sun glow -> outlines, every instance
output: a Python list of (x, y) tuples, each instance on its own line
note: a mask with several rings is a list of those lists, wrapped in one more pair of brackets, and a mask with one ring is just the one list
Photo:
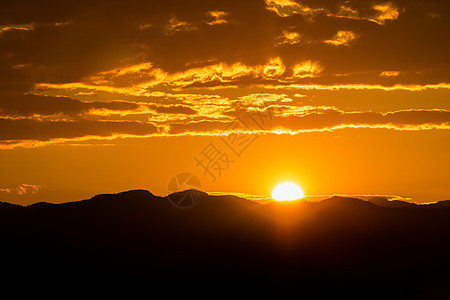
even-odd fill
[(284, 182), (279, 184), (273, 189), (272, 193), (272, 197), (274, 200), (281, 201), (289, 201), (301, 199), (304, 197), (304, 193), (300, 186), (292, 182)]

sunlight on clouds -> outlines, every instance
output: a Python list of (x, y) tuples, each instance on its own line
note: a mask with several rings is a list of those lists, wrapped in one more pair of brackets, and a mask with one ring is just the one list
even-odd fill
[[(431, 124), (409, 125), (383, 124), (339, 124), (341, 125), (327, 126), (315, 128), (295, 129), (290, 129), (282, 125), (278, 125), (264, 130), (260, 129), (253, 129), (247, 130), (243, 129), (239, 131), (239, 134), (244, 134), (252, 135), (256, 134), (261, 135), (271, 134), (282, 135), (297, 135), (307, 133), (332, 132), (347, 129), (377, 129), (401, 131), (416, 131), (439, 130), (450, 130), (450, 124)], [(224, 136), (232, 134), (237, 134), (235, 130), (230, 132), (217, 129), (209, 131), (205, 128), (195, 131), (182, 129), (178, 132), (173, 132), (164, 134), (168, 136)]]
[(136, 109), (132, 110), (128, 110), (124, 109), (120, 110), (117, 109), (115, 110), (107, 108), (92, 108), (87, 111), (83, 116), (103, 116), (101, 117), (116, 116), (125, 117), (131, 115), (145, 115), (162, 116), (165, 118), (170, 115), (173, 118), (178, 118), (185, 117), (191, 115), (195, 115), (197, 112), (188, 106), (176, 105), (153, 104), (145, 102), (128, 102), (136, 105)]
[(293, 76), (296, 77), (301, 78), (314, 77), (318, 75), (323, 69), (318, 63), (310, 61), (305, 61), (305, 62), (298, 64), (294, 65), (293, 70)]
[(334, 107), (330, 106), (314, 106), (310, 105), (294, 106), (289, 106), (285, 105), (287, 106), (281, 106), (279, 110), (282, 111), (281, 115), (282, 117), (295, 116), (299, 117), (314, 113), (316, 114), (320, 114), (327, 111), (332, 111), (341, 113), (345, 113), (345, 112)]
[(384, 25), (386, 20), (394, 20), (398, 18), (399, 14), (398, 9), (390, 2), (382, 4), (376, 4), (371, 7), (375, 12), (375, 14), (371, 13), (362, 13), (356, 9), (349, 6), (345, 4), (340, 6), (339, 11), (335, 14), (328, 12), (327, 15), (332, 17), (345, 18), (356, 20), (364, 20), (376, 23), (379, 25)]
[(105, 81), (102, 85), (86, 83), (79, 82), (65, 83), (60, 84), (48, 83), (41, 83), (35, 84), (35, 88), (37, 91), (56, 90), (66, 91), (81, 90), (80, 92), (86, 93), (97, 92), (103, 92), (115, 94), (130, 95), (136, 95), (134, 96), (144, 95), (145, 93), (141, 86), (131, 87), (117, 87), (105, 85), (109, 82)]
[(378, 75), (381, 77), (395, 77), (399, 76), (400, 73), (397, 71), (383, 71)]
[(285, 71), (286, 67), (285, 66), (279, 57), (271, 59), (270, 60), (264, 67), (263, 70), (263, 74), (268, 77), (276, 77), (282, 75)]
[(266, 84), (262, 85), (254, 85), (257, 87), (274, 90), (284, 89), (299, 90), (327, 90), (331, 91), (348, 90), (370, 90), (393, 91), (422, 91), (430, 89), (450, 89), (450, 83), (429, 84), (421, 85), (416, 85), (398, 84), (391, 86), (385, 86), (377, 84), (347, 84), (337, 85), (333, 84), (329, 85), (313, 84), (299, 84), (291, 83), (293, 84), (275, 85)]
[(148, 112), (152, 111), (148, 109), (141, 106), (139, 109), (135, 110), (120, 110), (122, 111), (108, 109), (106, 108), (93, 108), (88, 110), (85, 115), (100, 116), (106, 117), (115, 115), (122, 116), (126, 116), (134, 114), (150, 113)]
[(166, 35), (172, 35), (175, 33), (180, 32), (184, 32), (196, 30), (199, 28), (193, 24), (189, 23), (185, 21), (181, 21), (174, 17), (172, 17), (169, 21), (167, 25), (165, 26), (164, 31)]
[[(190, 131), (188, 130), (175, 133), (169, 133), (170, 125), (165, 125), (166, 130), (161, 130), (161, 132), (144, 135), (120, 134), (116, 134), (109, 136), (86, 136), (74, 138), (54, 138), (46, 141), (34, 140), (5, 140), (0, 142), (0, 150), (9, 150), (17, 148), (35, 148), (44, 147), (52, 145), (65, 144), (76, 145), (76, 143), (83, 143), (87, 141), (111, 141), (119, 139), (125, 139), (129, 138), (136, 139), (144, 139), (161, 136), (224, 136), (224, 131), (219, 129), (209, 130), (206, 128), (201, 131)], [(320, 128), (298, 129), (289, 129), (279, 125), (272, 129), (264, 130), (251, 130), (240, 132), (243, 134), (266, 134), (289, 135), (296, 135), (305, 133), (322, 132), (331, 132), (344, 129), (382, 129), (402, 131), (444, 130), (450, 130), (450, 123), (445, 124), (432, 124), (410, 125), (376, 124), (345, 124)], [(235, 132), (230, 133), (234, 134)]]
[(282, 35), (276, 38), (277, 41), (278, 39), (278, 44), (276, 45), (289, 44), (291, 45), (299, 43), (301, 40), (301, 36), (299, 33), (295, 32), (291, 32), (284, 30), (283, 29)]
[(398, 9), (390, 2), (388, 2), (384, 4), (374, 5), (373, 8), (374, 9), (379, 12), (379, 14), (375, 19), (380, 25), (384, 24), (386, 20), (394, 20), (398, 18), (399, 14)]
[[(3, 192), (9, 194), (15, 194), (20, 195), (33, 194), (33, 195), (37, 194), (42, 187), (42, 186), (34, 184), (25, 184), (23, 183), (16, 187), (12, 188), (0, 188), (0, 192)], [(1, 146), (0, 148), (1, 150)]]
[(101, 72), (100, 75), (113, 74), (116, 76), (127, 75), (125, 74), (136, 73), (145, 70), (149, 70), (153, 68), (152, 64), (148, 62), (144, 63), (133, 65), (126, 67), (118, 68), (105, 72)]
[[(384, 86), (377, 84), (321, 84), (300, 84), (302, 79), (317, 77), (325, 68), (317, 61), (308, 60), (294, 65), (286, 65), (280, 57), (273, 57), (264, 64), (254, 65), (249, 65), (239, 62), (231, 64), (223, 63), (216, 63), (201, 67), (189, 68), (184, 71), (169, 73), (149, 62), (126, 66), (98, 73), (87, 77), (78, 82), (60, 84), (52, 83), (39, 83), (35, 85), (36, 89), (42, 91), (49, 89), (71, 90), (86, 94), (94, 91), (127, 95), (155, 97), (164, 96), (168, 93), (160, 91), (170, 89), (176, 91), (187, 88), (205, 88), (209, 90), (224, 88), (228, 88), (233, 84), (258, 87), (260, 86), (267, 89), (288, 88), (304, 89), (309, 90), (320, 89), (336, 90), (343, 89), (370, 89), (393, 90), (416, 90), (442, 88), (448, 89), (450, 84), (444, 83), (419, 85), (397, 84), (393, 86)], [(352, 31), (340, 31), (331, 39), (323, 42), (335, 45), (347, 45), (357, 37)], [(399, 75), (399, 71), (386, 70), (374, 76), (385, 77), (394, 77)], [(262, 84), (264, 80), (270, 81)]]
[(0, 188), (0, 192), (3, 192), (7, 194), (11, 194), (12, 193), (12, 189), (8, 188)]
[[(109, 121), (104, 120), (92, 121), (80, 120), (71, 122), (41, 119), (23, 122), (19, 120), (6, 122), (13, 125), (18, 135), (13, 141), (14, 133), (0, 142), (0, 149), (12, 149), (18, 147), (31, 148), (64, 143), (77, 143), (89, 140), (112, 140), (122, 138), (142, 138), (158, 136), (202, 135), (224, 135), (223, 129), (235, 118), (227, 114), (227, 109), (233, 109), (243, 119), (250, 118), (248, 112), (254, 112), (270, 114), (270, 118), (265, 120), (265, 128), (255, 127), (248, 127), (247, 134), (297, 134), (309, 132), (318, 132), (331, 131), (349, 128), (372, 129), (385, 129), (405, 131), (413, 131), (439, 129), (444, 130), (450, 129), (450, 111), (443, 109), (410, 109), (386, 112), (360, 111), (345, 111), (332, 106), (293, 105), (284, 103), (283, 99), (288, 99), (285, 94), (278, 94), (260, 93), (239, 97), (232, 101), (218, 97), (215, 104), (213, 99), (203, 99), (203, 103), (197, 103), (196, 107), (205, 111), (193, 117), (179, 114), (175, 110), (173, 114), (167, 112), (163, 112), (157, 115), (152, 115), (147, 120), (151, 122)], [(68, 136), (60, 135), (49, 135), (49, 128), (64, 128), (69, 126), (74, 130)], [(30, 124), (39, 129), (35, 133), (29, 132), (27, 128)], [(94, 131), (87, 130), (85, 125), (99, 127)]]
[(175, 96), (184, 103), (196, 111), (198, 116), (202, 116), (214, 119), (218, 119), (223, 118), (223, 111), (229, 109), (232, 103), (228, 98), (215, 95), (207, 95), (185, 94)]
[(293, 1), (289, 0), (265, 0), (267, 7), (267, 9), (272, 11), (282, 17), (285, 17), (293, 15), (295, 13), (301, 8), (299, 4)]
[(104, 71), (92, 76), (85, 78), (85, 81), (91, 82), (97, 85), (131, 86), (135, 86), (143, 82), (155, 82), (157, 83), (163, 81), (167, 75), (162, 69), (156, 67), (151, 63), (148, 62), (124, 67), (116, 68), (108, 71)]
[(236, 63), (231, 65), (221, 63), (219, 64), (211, 65), (206, 67), (189, 69), (183, 72), (172, 74), (167, 74), (163, 81), (167, 84), (179, 87), (184, 87), (196, 83), (203, 83), (210, 82), (216, 80), (220, 82), (228, 82), (237, 79), (237, 78), (251, 74), (255, 72), (255, 69), (240, 63)]
[(30, 24), (15, 24), (1, 25), (0, 28), (0, 34), (4, 33), (5, 32), (15, 30), (19, 30), (26, 31), (33, 30), (35, 26), (33, 23), (28, 23)]
[(357, 36), (351, 31), (338, 31), (332, 38), (328, 40), (324, 40), (324, 43), (336, 46), (349, 46), (352, 41), (356, 40)]
[(288, 17), (297, 14), (302, 15), (306, 17), (311, 16), (325, 10), (321, 8), (315, 9), (302, 5), (296, 2), (289, 0), (265, 0), (266, 5), (268, 10), (275, 12), (278, 16), (283, 17)]
[[(421, 85), (396, 84), (391, 86), (385, 86), (377, 84), (309, 84), (288, 83), (287, 82), (276, 84), (271, 83), (257, 84), (251, 84), (250, 86), (267, 90), (278, 90), (282, 89), (311, 91), (314, 90), (326, 90), (330, 91), (349, 90), (370, 90), (393, 91), (407, 91), (414, 92), (427, 90), (450, 89), (450, 83), (427, 84)], [(153, 86), (148, 84), (143, 84), (132, 87), (118, 87), (102, 85), (97, 85), (82, 83), (70, 83), (60, 84), (40, 83), (35, 85), (36, 91), (43, 92), (51, 90), (57, 90), (61, 92), (75, 91), (87, 93), (98, 92), (104, 92), (113, 94), (152, 97), (176, 97), (174, 98), (184, 97), (189, 98), (198, 96), (195, 94), (178, 94), (153, 90), (148, 90)], [(306, 72), (309, 68), (304, 67), (300, 64), (297, 70), (299, 76), (312, 77), (313, 75)], [(211, 86), (205, 89), (212, 90)], [(203, 97), (207, 97), (207, 95), (200, 95)], [(213, 88), (220, 88), (219, 85)], [(217, 95), (211, 95), (213, 98)]]
[(227, 12), (219, 11), (211, 11), (206, 14), (214, 20), (211, 21), (207, 21), (206, 23), (211, 26), (214, 25), (216, 25), (228, 23), (228, 21), (223, 18), (229, 14)]
[(17, 148), (37, 148), (44, 147), (52, 145), (65, 144), (69, 143), (72, 144), (79, 143), (83, 143), (87, 141), (111, 141), (119, 139), (125, 139), (129, 138), (138, 139), (150, 138), (156, 136), (161, 136), (164, 134), (158, 134), (152, 133), (144, 135), (122, 134), (113, 134), (109, 136), (86, 135), (86, 136), (70, 138), (54, 138), (47, 140), (34, 140), (30, 139), (16, 140), (4, 140), (0, 142), (0, 150), (9, 150)]
[(28, 184), (21, 184), (17, 189), (17, 194), (20, 195), (24, 195), (29, 193), (33, 194), (37, 194), (37, 193), (41, 187), (40, 185)]
[(345, 5), (341, 5), (337, 14), (337, 16), (341, 17), (354, 18), (359, 18), (359, 12), (355, 9), (354, 9), (349, 6), (344, 4)]
[[(135, 94), (139, 94), (143, 95), (147, 90), (160, 84), (170, 85), (176, 87), (185, 87), (197, 83), (206, 83), (215, 81), (220, 82), (231, 82), (245, 76), (273, 78), (283, 75), (286, 68), (279, 57), (271, 59), (264, 65), (249, 66), (241, 63), (227, 64), (223, 63), (215, 64), (199, 68), (192, 68), (185, 71), (170, 74), (159, 68), (155, 67), (150, 63), (145, 63), (112, 70), (99, 73), (96, 75), (86, 78), (87, 82), (91, 81), (97, 88), (106, 91), (113, 89), (113, 86), (117, 86), (119, 91), (124, 86), (130, 86), (121, 93)], [(88, 87), (89, 84), (74, 84), (74, 87)]]
[(236, 101), (240, 103), (245, 105), (256, 106), (262, 106), (267, 103), (270, 102), (278, 102), (276, 101), (285, 102), (290, 102), (293, 100), (289, 98), (288, 99), (286, 94), (280, 94), (260, 93), (256, 93), (254, 94), (250, 94), (245, 96), (239, 97)]
[(139, 25), (139, 30), (146, 30), (152, 27), (152, 24), (143, 24)]
[(365, 20), (374, 22), (380, 25), (384, 25), (386, 20), (394, 20), (398, 18), (399, 12), (397, 8), (390, 2), (382, 4), (376, 4), (371, 7), (375, 12), (375, 15), (366, 13), (364, 14), (346, 4), (341, 5), (338, 11), (334, 12), (324, 7), (320, 8), (313, 8), (296, 2), (291, 0), (265, 0), (266, 8), (270, 11), (274, 12), (281, 17), (288, 17), (297, 14), (301, 15), (307, 18), (308, 21), (311, 21), (313, 17), (321, 13), (329, 17), (346, 18), (356, 20)]
[[(169, 36), (174, 34), (178, 32), (186, 32), (191, 31), (198, 30), (203, 22), (210, 26), (225, 24), (229, 22), (224, 18), (229, 14), (226, 12), (217, 10), (213, 10), (206, 13), (206, 15), (209, 20), (205, 20), (201, 21), (193, 22), (190, 23), (186, 21), (182, 21), (173, 16), (168, 22), (164, 28), (165, 35)], [(147, 29), (152, 25), (145, 25), (145, 28), (139, 28), (142, 29)]]

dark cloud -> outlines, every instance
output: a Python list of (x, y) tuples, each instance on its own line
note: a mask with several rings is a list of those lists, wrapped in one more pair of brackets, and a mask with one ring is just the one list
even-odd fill
[[(168, 73), (184, 71), (191, 67), (219, 63), (233, 64), (239, 62), (251, 66), (266, 63), (271, 57), (279, 57), (288, 68), (306, 60), (318, 61), (324, 68), (320, 79), (321, 83), (373, 83), (392, 84), (377, 75), (382, 71), (393, 70), (402, 72), (403, 76), (397, 78), (395, 83), (436, 83), (448, 80), (450, 40), (448, 40), (450, 8), (446, 1), (301, 1), (302, 6), (313, 8), (314, 15), (298, 14), (282, 17), (270, 10), (264, 0), (238, 1), (142, 1), (67, 1), (63, 3), (55, 1), (11, 1), (3, 4), (0, 14), (0, 26), (32, 24), (32, 30), (10, 30), (1, 33), (0, 66), (3, 90), (25, 91), (34, 83), (41, 82), (59, 83), (79, 81), (103, 71), (145, 62), (150, 62)], [(349, 47), (337, 47), (323, 42), (342, 30), (354, 32), (359, 38)], [(302, 37), (299, 43), (277, 45), (277, 40), (284, 30), (296, 32)], [(387, 5), (399, 14), (384, 20), (379, 16), (385, 13), (373, 7)], [(220, 11), (225, 13), (224, 22), (212, 26), (210, 11)], [(369, 74), (365, 76), (334, 77), (335, 74), (356, 74)], [(167, 28), (171, 26), (179, 26), (168, 35)], [(122, 84), (133, 84), (133, 79)]]
[[(169, 134), (219, 130), (228, 124), (232, 100), (202, 97), (195, 99), (189, 96), (169, 97), (161, 96), (158, 101), (149, 100), (153, 95), (177, 94), (189, 88), (203, 89), (201, 93), (209, 94), (216, 87), (281, 86), (300, 85), (329, 86), (360, 85), (395, 86), (416, 85), (418, 89), (428, 84), (448, 89), (450, 74), (450, 41), (447, 37), (450, 30), (450, 5), (445, 1), (435, 0), (349, 1), (313, 0), (296, 1), (262, 0), (235, 1), (219, 0), (120, 1), (116, 0), (86, 1), (25, 0), (4, 2), (0, 11), (0, 125), (1, 140), (47, 140), (55, 138), (77, 138), (88, 135), (107, 136), (114, 134), (144, 135), (159, 132), (151, 123), (113, 121), (107, 118), (112, 112), (126, 116), (129, 112), (140, 114), (143, 120), (151, 117), (170, 126)], [(441, 110), (406, 110), (384, 114), (376, 112), (345, 112), (334, 109), (324, 109), (320, 111), (299, 111), (273, 118), (264, 129), (271, 130), (279, 126), (293, 130), (320, 129), (351, 125), (396, 127), (448, 124), (448, 112)], [(83, 89), (93, 94), (90, 102), (75, 99), (75, 89)], [(53, 88), (71, 97), (59, 97), (28, 94), (38, 92), (44, 94)], [(109, 93), (109, 102), (97, 101), (97, 93)], [(134, 96), (142, 102), (116, 100)], [(104, 117), (104, 121), (93, 120), (95, 112)], [(252, 107), (257, 111), (262, 107)]]
[(289, 130), (293, 132), (331, 130), (351, 127), (382, 128), (402, 130), (423, 130), (435, 128), (450, 129), (450, 111), (433, 109), (425, 110), (418, 109), (404, 110), (384, 113), (365, 111), (347, 112), (330, 107), (298, 107), (286, 105), (275, 110), (271, 106), (257, 110), (251, 107), (240, 109), (234, 112), (229, 112), (220, 119), (209, 119), (205, 117), (181, 122), (175, 118), (157, 122), (164, 127), (159, 128), (151, 123), (132, 121), (109, 121), (78, 119), (69, 121), (65, 120), (54, 120), (34, 118), (18, 119), (0, 119), (0, 139), (2, 144), (19, 143), (29, 141), (48, 141), (56, 139), (71, 139), (76, 140), (85, 137), (96, 138), (109, 137), (115, 135), (143, 136), (152, 134), (165, 135), (190, 134), (221, 134), (229, 130), (232, 134), (236, 130), (251, 131), (260, 133), (271, 132), (275, 130)]
[[(0, 47), (0, 95), (11, 94), (21, 94), (29, 90), (33, 87), (33, 83), (31, 80), (31, 76), (28, 71), (29, 68), (27, 66), (15, 65), (11, 63), (8, 53), (3, 53)], [(1, 36), (0, 41), (1, 43)]]
[(127, 121), (96, 121), (83, 119), (72, 121), (56, 121), (29, 119), (21, 119), (17, 120), (5, 119), (0, 119), (0, 141), (19, 141), (23, 140), (46, 141), (59, 138), (68, 139), (75, 139), (87, 136), (98, 137), (106, 137), (114, 135), (131, 135), (140, 136), (158, 133), (157, 127), (152, 124), (139, 122)]
[(171, 124), (170, 127), (169, 134), (196, 133), (210, 133), (215, 134), (218, 132), (223, 132), (226, 128), (229, 122), (225, 121), (216, 121), (204, 120), (202, 121), (192, 122), (180, 124)]
[(449, 129), (450, 127), (450, 111), (446, 110), (407, 110), (391, 112), (385, 114), (376, 112), (346, 112), (330, 108), (315, 108), (295, 114), (273, 115), (269, 115), (267, 109), (261, 112), (249, 111), (242, 111), (236, 115), (236, 119), (229, 121), (213, 121), (193, 122), (185, 124), (175, 124), (171, 125), (170, 133), (174, 134), (187, 133), (201, 133), (233, 131), (234, 125), (238, 125), (239, 129), (250, 131), (256, 130), (262, 132), (283, 129), (294, 131), (318, 131), (326, 129), (330, 129), (350, 127), (387, 128), (402, 130), (407, 129), (416, 130), (439, 127)]
[(96, 112), (108, 110), (112, 113), (122, 113), (135, 112), (150, 113), (146, 109), (162, 114), (181, 114), (190, 115), (198, 113), (188, 106), (180, 105), (163, 105), (140, 103), (121, 101), (114, 101), (104, 102), (96, 101), (86, 102), (61, 96), (57, 97), (41, 95), (27, 94), (25, 95), (0, 95), (0, 116), (19, 117), (30, 117), (35, 115), (42, 116), (48, 116), (57, 115), (82, 117)]
[(331, 128), (341, 126), (364, 126), (377, 128), (381, 126), (401, 129), (409, 126), (432, 125), (440, 125), (447, 124), (447, 129), (450, 124), (450, 111), (421, 110), (417, 111), (412, 110), (392, 112), (385, 114), (374, 112), (346, 112), (330, 110), (317, 113), (313, 113), (300, 117), (294, 116), (282, 117), (276, 118), (275, 123), (287, 129), (296, 130), (310, 130)]
[(64, 115), (78, 115), (87, 114), (90, 110), (97, 109), (105, 109), (120, 112), (120, 111), (135, 110), (139, 108), (139, 105), (135, 103), (121, 101), (103, 102), (84, 102), (66, 97), (56, 97), (40, 95), (27, 94), (25, 95), (10, 95), (0, 96), (0, 115), (7, 116), (26, 116), (41, 115), (45, 116), (61, 114)]
[(195, 110), (187, 106), (180, 105), (162, 106), (155, 105), (151, 104), (148, 104), (147, 107), (148, 107), (153, 110), (154, 110), (158, 113), (163, 114), (179, 114), (192, 115), (197, 113)]

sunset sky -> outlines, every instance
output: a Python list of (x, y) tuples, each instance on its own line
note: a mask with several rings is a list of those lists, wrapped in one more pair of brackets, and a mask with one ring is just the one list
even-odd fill
[(166, 196), (170, 179), (181, 172), (193, 173), (201, 181), (202, 189), (208, 192), (229, 192), (268, 197), (277, 183), (287, 180), (298, 183), (307, 195), (384, 195), (424, 202), (450, 199), (450, 2), (441, 0), (363, 1), (297, 0), (103, 1), (24, 1), (5, 1), (0, 10), (0, 201), (28, 204), (40, 201), (61, 202), (85, 199), (99, 193), (109, 193), (141, 188)]

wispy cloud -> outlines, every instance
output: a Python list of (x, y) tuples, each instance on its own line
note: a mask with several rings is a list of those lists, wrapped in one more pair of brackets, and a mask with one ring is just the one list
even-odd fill
[(314, 77), (318, 75), (323, 70), (323, 66), (322, 68), (319, 63), (310, 61), (306, 61), (299, 64), (294, 65), (293, 70), (293, 77), (296, 78), (301, 78)]
[[(5, 193), (9, 195), (25, 195), (29, 194), (33, 195), (37, 194), (42, 187), (41, 185), (31, 184), (27, 184), (23, 183), (15, 187), (1, 188), (0, 189), (0, 193)], [(1, 150), (1, 145), (0, 148)]]
[(396, 71), (382, 71), (379, 76), (382, 77), (395, 77), (399, 76), (400, 72)]
[[(223, 130), (233, 122), (234, 117), (238, 116), (243, 122), (249, 125), (244, 133), (251, 134), (298, 134), (308, 132), (314, 132), (333, 131), (348, 128), (373, 129), (385, 129), (405, 131), (412, 131), (438, 129), (450, 129), (450, 111), (443, 109), (409, 109), (387, 112), (359, 111), (346, 111), (329, 106), (311, 106), (297, 105), (285, 95), (269, 94), (252, 94), (232, 100), (227, 110), (217, 111), (217, 115), (214, 119), (207, 115), (200, 116), (188, 119), (167, 115), (163, 118), (157, 117), (150, 122), (99, 120), (89, 120), (83, 119), (71, 121), (64, 121), (29, 119), (0, 119), (0, 131), (4, 133), (1, 138), (1, 148), (7, 149), (19, 146), (32, 147), (47, 145), (54, 143), (85, 141), (91, 139), (104, 139), (111, 140), (119, 138), (146, 138), (154, 136), (205, 135), (221, 135), (226, 134)], [(255, 118), (264, 118), (264, 128), (255, 123)]]
[(338, 31), (331, 39), (325, 40), (324, 39), (324, 43), (336, 46), (349, 46), (351, 42), (352, 42), (357, 39), (357, 35), (351, 31)]
[(225, 18), (228, 14), (227, 12), (215, 10), (216, 11), (211, 11), (207, 12), (207, 16), (211, 18), (213, 20), (206, 21), (207, 24), (211, 26), (215, 25), (224, 24), (228, 23), (228, 22)]
[(357, 20), (364, 20), (376, 23), (379, 25), (384, 25), (387, 20), (394, 20), (398, 18), (399, 14), (399, 10), (392, 2), (388, 2), (379, 4), (374, 4), (371, 6), (369, 1), (366, 8), (362, 10), (352, 7), (348, 4), (350, 1), (340, 6), (338, 10), (333, 9), (330, 7), (313, 7), (305, 5), (300, 2), (291, 0), (265, 0), (267, 9), (275, 13), (281, 17), (289, 17), (297, 14), (305, 17), (311, 19), (320, 14), (325, 15), (330, 17), (345, 18)]
[(301, 42), (301, 36), (298, 32), (292, 31), (283, 30), (281, 35), (276, 38), (277, 42), (277, 45), (281, 45), (286, 44), (292, 45), (297, 44)]
[(387, 21), (385, 20), (394, 20), (398, 18), (399, 14), (399, 12), (392, 2), (386, 2), (388, 3), (381, 4), (377, 4), (373, 6), (373, 9), (380, 13), (376, 16), (374, 20), (378, 22), (381, 26), (382, 25)]

